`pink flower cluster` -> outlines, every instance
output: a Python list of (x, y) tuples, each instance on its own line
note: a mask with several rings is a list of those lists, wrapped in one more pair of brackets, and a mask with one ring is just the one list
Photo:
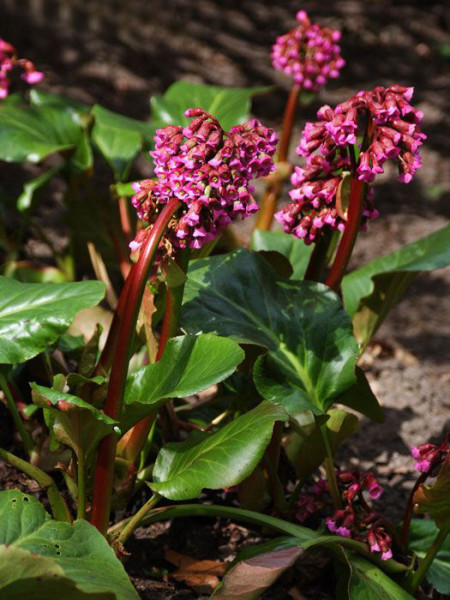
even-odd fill
[(301, 88), (309, 91), (318, 92), (327, 82), (329, 78), (338, 78), (340, 69), (345, 65), (345, 60), (341, 57), (338, 43), (341, 37), (340, 31), (311, 23), (306, 11), (299, 11), (296, 16), (299, 25), (290, 32), (277, 38), (276, 42), (273, 46), (271, 55), (274, 68), (284, 72), (293, 78), (295, 84)]
[[(277, 138), (273, 130), (265, 127), (255, 120), (231, 128), (230, 132), (224, 132), (217, 120), (201, 108), (192, 108), (185, 113), (192, 121), (187, 127), (169, 126), (157, 131), (155, 138), (155, 150), (150, 152), (155, 164), (156, 180), (145, 180), (134, 185), (136, 193), (132, 200), (140, 218), (153, 224), (161, 207), (175, 197), (183, 204), (170, 229), (169, 240), (174, 247), (199, 248), (216, 237), (225, 227), (238, 217), (245, 218), (259, 209), (252, 195), (255, 188), (249, 182), (256, 178), (266, 176), (274, 169), (272, 157), (277, 146)], [(137, 250), (142, 240), (142, 233), (131, 245), (132, 250)]]
[(22, 71), (21, 78), (29, 84), (34, 84), (38, 83), (44, 78), (44, 74), (41, 72), (36, 70), (34, 63), (27, 59), (17, 59), (16, 48), (1, 38), (0, 38), (0, 99), (6, 98), (8, 96), (10, 88), (10, 73), (16, 66), (23, 70)]
[[(305, 240), (307, 244), (316, 241), (327, 229), (345, 231), (346, 213), (341, 207), (339, 200), (345, 176), (352, 175), (367, 184), (372, 183), (377, 174), (384, 172), (383, 165), (388, 160), (396, 160), (399, 168), (399, 181), (408, 184), (421, 164), (418, 150), (426, 137), (420, 129), (423, 114), (409, 103), (414, 89), (394, 85), (388, 88), (378, 87), (371, 91), (359, 93), (346, 102), (339, 105), (334, 109), (324, 105), (317, 113), (319, 121), (306, 124), (296, 153), (306, 158), (305, 167), (296, 167), (291, 178), (294, 189), (289, 193), (292, 201), (275, 215), (285, 231)], [(373, 190), (366, 185), (362, 225), (370, 218), (378, 217), (378, 213), (373, 204)]]
[[(382, 518), (372, 510), (365, 497), (366, 493), (371, 500), (377, 500), (381, 495), (383, 490), (379, 483), (371, 472), (365, 473), (358, 471), (336, 471), (336, 477), (341, 497), (346, 502), (343, 508), (335, 511), (324, 520), (328, 530), (341, 536), (367, 542), (371, 552), (380, 552), (382, 560), (386, 560), (392, 557), (391, 545), (392, 540), (388, 533), (384, 530)], [(319, 479), (305, 492), (299, 495), (297, 502), (296, 519), (302, 523), (320, 511), (330, 511), (331, 505), (328, 485), (325, 479)]]
[(425, 443), (417, 447), (413, 447), (411, 450), (411, 454), (416, 461), (414, 467), (420, 472), (427, 473), (434, 467), (443, 463), (445, 459), (450, 453), (450, 443), (448, 438), (439, 446), (429, 443)]
[(392, 557), (391, 545), (392, 540), (389, 534), (385, 531), (380, 518), (369, 506), (364, 497), (364, 492), (368, 492), (369, 499), (374, 500), (380, 497), (383, 490), (373, 473), (363, 473), (359, 471), (351, 472), (337, 472), (337, 480), (339, 487), (343, 489), (342, 496), (347, 504), (343, 509), (336, 512), (325, 520), (325, 524), (330, 531), (345, 537), (353, 537), (360, 540), (364, 540), (368, 543), (371, 552), (380, 552), (382, 560), (387, 560)]

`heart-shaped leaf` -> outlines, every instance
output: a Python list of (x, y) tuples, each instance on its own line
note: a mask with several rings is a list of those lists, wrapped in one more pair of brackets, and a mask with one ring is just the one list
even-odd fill
[(50, 154), (75, 148), (81, 138), (83, 131), (78, 115), (70, 109), (52, 106), (37, 106), (27, 107), (3, 105), (0, 108), (0, 159), (9, 162), (38, 162)]
[(183, 327), (189, 332), (196, 333), (207, 331), (230, 337), (241, 343), (257, 344), (268, 349), (268, 353), (256, 360), (254, 371), (255, 383), (261, 395), (272, 402), (282, 403), (290, 414), (310, 409), (317, 414), (326, 410), (336, 397), (355, 383), (355, 365), (358, 348), (352, 333), (351, 322), (341, 305), (340, 299), (324, 285), (312, 282), (291, 281), (278, 276), (262, 256), (241, 250), (227, 255), (193, 261), (188, 272), (182, 316)]
[(261, 459), (265, 449), (270, 441), (275, 421), (285, 421), (287, 416), (283, 408), (263, 401), (259, 406), (228, 424), (216, 433), (211, 435), (200, 434), (195, 431), (185, 442), (167, 444), (158, 454), (153, 472), (154, 482), (149, 484), (152, 489), (170, 500), (184, 500), (198, 497), (203, 488), (218, 489), (235, 486), (249, 476)]
[(363, 348), (365, 347), (386, 317), (390, 309), (396, 304), (410, 284), (414, 277), (421, 271), (428, 271), (444, 267), (450, 264), (450, 225), (396, 251), (383, 257), (372, 260), (363, 267), (352, 272), (345, 276), (342, 282), (342, 290), (345, 309), (353, 318), (356, 336)]
[(232, 374), (244, 358), (244, 352), (234, 340), (207, 334), (198, 336), (187, 335), (170, 339), (167, 344), (162, 357), (160, 361), (137, 370), (128, 376), (124, 400), (125, 407), (122, 425), (123, 433), (140, 419), (156, 409), (165, 399), (185, 397), (197, 393), (202, 390), (225, 379)]
[[(434, 559), (426, 574), (426, 578), (430, 584), (432, 584), (439, 593), (445, 595), (450, 595), (450, 536), (447, 536), (440, 550)], [(438, 535), (438, 529), (432, 519), (412, 519), (410, 529), (410, 549), (415, 552), (420, 559), (423, 559)]]
[(54, 284), (50, 283), (35, 284), (22, 283), (6, 277), (0, 277), (0, 363), (13, 364), (24, 362), (43, 351), (47, 345), (52, 343), (67, 329), (77, 313), (82, 309), (95, 305), (101, 300), (104, 294), (105, 287), (103, 283), (96, 281)]
[(221, 585), (212, 596), (217, 600), (256, 600), (289, 568), (293, 565), (303, 552), (298, 539), (294, 538), (277, 538), (266, 543), (250, 547), (239, 553), (226, 572)]
[(177, 81), (169, 87), (163, 96), (155, 96), (151, 98), (152, 125), (155, 129), (169, 125), (186, 125), (191, 121), (183, 115), (188, 108), (202, 108), (217, 118), (223, 129), (227, 130), (236, 125), (243, 123), (248, 117), (252, 96), (266, 92), (269, 88), (265, 87), (253, 88), (233, 88), (194, 83), (185, 81)]
[[(137, 600), (138, 596), (119, 561), (105, 539), (94, 526), (83, 520), (76, 521), (73, 525), (52, 520), (41, 505), (35, 498), (16, 491), (0, 492), (0, 551), (1, 561), (0, 594), (3, 600), (18, 600), (22, 598), (37, 598), (41, 600), (52, 598), (67, 597), (71, 600), (85, 599), (100, 600)], [(60, 583), (60, 588), (56, 587), (51, 581)]]
[(292, 279), (298, 280), (303, 278), (308, 265), (313, 246), (307, 245), (301, 240), (281, 231), (268, 231), (256, 229), (253, 233), (251, 239), (250, 248), (255, 251), (275, 251), (285, 256), (289, 261), (293, 269)]

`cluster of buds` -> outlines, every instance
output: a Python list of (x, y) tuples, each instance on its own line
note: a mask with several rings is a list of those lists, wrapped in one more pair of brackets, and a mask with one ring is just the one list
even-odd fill
[(368, 543), (371, 552), (379, 552), (383, 561), (392, 557), (391, 545), (393, 540), (383, 527), (382, 520), (371, 508), (363, 495), (368, 494), (369, 499), (376, 500), (381, 496), (383, 489), (372, 473), (363, 473), (359, 471), (352, 472), (337, 472), (337, 484), (342, 492), (342, 497), (346, 502), (344, 509), (337, 511), (325, 520), (325, 524), (330, 531), (345, 537), (350, 537)]
[(0, 99), (5, 98), (8, 96), (10, 89), (10, 73), (17, 67), (22, 70), (21, 78), (30, 85), (38, 83), (43, 79), (44, 75), (42, 72), (36, 70), (34, 63), (27, 59), (18, 59), (15, 47), (0, 37)]
[(316, 513), (323, 510), (329, 506), (329, 497), (328, 484), (326, 480), (321, 478), (313, 483), (310, 490), (300, 494), (297, 499), (297, 507), (295, 516), (297, 520), (302, 523), (312, 516)]
[[(224, 132), (217, 120), (201, 108), (192, 108), (185, 112), (186, 116), (194, 119), (184, 128), (177, 126), (169, 126), (157, 131), (155, 138), (155, 150), (149, 153), (154, 158), (156, 179), (143, 181), (134, 185), (136, 193), (132, 200), (140, 218), (152, 225), (155, 221), (163, 205), (175, 197), (182, 205), (169, 227), (166, 242), (177, 248), (199, 248), (216, 237), (229, 224), (238, 217), (245, 218), (259, 209), (252, 195), (254, 190), (250, 180), (266, 176), (274, 169), (272, 157), (276, 148), (277, 138), (273, 130), (265, 127), (255, 120), (231, 128), (230, 132)], [(144, 234), (141, 233), (131, 245), (133, 252), (140, 246)]]
[[(294, 189), (290, 192), (291, 202), (275, 215), (285, 231), (303, 239), (308, 244), (316, 241), (328, 230), (344, 231), (347, 217), (340, 200), (346, 178), (353, 177), (366, 184), (373, 182), (377, 174), (384, 172), (383, 165), (388, 160), (396, 160), (399, 168), (399, 181), (408, 184), (421, 164), (418, 150), (426, 136), (421, 131), (422, 113), (410, 104), (413, 89), (394, 85), (388, 88), (378, 87), (371, 91), (360, 93), (333, 109), (326, 105), (317, 112), (318, 121), (305, 125), (297, 153), (306, 159), (305, 167), (296, 167), (291, 178)], [(373, 204), (373, 190), (365, 184), (364, 189), (362, 227), (364, 228), (368, 219), (377, 217), (378, 213)]]
[(443, 443), (439, 446), (429, 443), (425, 443), (417, 447), (413, 447), (411, 451), (412, 456), (416, 461), (414, 466), (420, 473), (429, 473), (433, 468), (442, 464), (450, 453), (450, 442), (448, 438), (446, 438)]
[(283, 72), (292, 77), (295, 85), (302, 89), (314, 92), (318, 92), (327, 82), (331, 78), (338, 78), (340, 69), (346, 64), (341, 55), (338, 43), (341, 37), (340, 31), (311, 23), (306, 11), (299, 11), (296, 16), (299, 25), (288, 33), (277, 38), (276, 42), (273, 46), (271, 54), (274, 68)]
[[(392, 540), (389, 534), (385, 531), (382, 518), (374, 512), (366, 500), (377, 500), (381, 495), (383, 490), (379, 483), (371, 472), (365, 473), (358, 471), (337, 471), (336, 478), (341, 497), (346, 502), (343, 508), (335, 511), (325, 519), (325, 524), (328, 530), (341, 536), (366, 542), (369, 546), (371, 552), (379, 552), (383, 561), (392, 557), (391, 545)], [(297, 502), (296, 518), (299, 522), (303, 522), (318, 513), (331, 513), (332, 507), (328, 485), (325, 479), (319, 479), (303, 493), (299, 495)]]

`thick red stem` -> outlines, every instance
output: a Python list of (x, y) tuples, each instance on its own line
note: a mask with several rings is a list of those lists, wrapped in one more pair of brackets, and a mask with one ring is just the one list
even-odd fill
[[(167, 343), (169, 339), (177, 334), (178, 328), (179, 315), (183, 293), (184, 285), (181, 285), (174, 288), (167, 286), (166, 304), (161, 334), (155, 359), (155, 363), (161, 359)], [(131, 462), (135, 461), (144, 446), (153, 423), (155, 416), (151, 414), (137, 423), (133, 428), (127, 437), (120, 442), (121, 454)], [(177, 421), (171, 404), (163, 406), (160, 413), (163, 419), (163, 424), (167, 434), (172, 431), (177, 427)], [(179, 267), (185, 272), (187, 268), (189, 258), (185, 251), (176, 257), (176, 261)], [(177, 431), (175, 431), (172, 437), (176, 437)]]
[(348, 218), (342, 238), (332, 266), (329, 274), (325, 282), (327, 286), (337, 292), (339, 290), (340, 284), (350, 259), (357, 235), (360, 229), (361, 220), (363, 212), (365, 184), (358, 179), (358, 175), (354, 173), (351, 180), (350, 195), (348, 210)]
[[(300, 90), (299, 86), (293, 86), (288, 98), (283, 118), (282, 128), (277, 158), (277, 162), (285, 162), (288, 156), (295, 118), (297, 110)], [(256, 228), (266, 230), (270, 229), (277, 206), (282, 187), (282, 180), (277, 180), (267, 186), (265, 195), (262, 201), (256, 224)]]
[[(161, 239), (172, 217), (180, 205), (179, 200), (173, 199), (164, 208), (158, 217), (145, 244), (142, 249), (138, 261), (133, 269), (129, 284), (125, 305), (125, 309), (119, 317), (120, 321), (111, 372), (104, 412), (113, 419), (120, 420), (129, 361), (140, 306), (146, 283)], [(91, 521), (101, 533), (106, 533), (109, 521), (114, 472), (115, 455), (117, 442), (117, 435), (109, 434), (100, 443), (97, 460)]]

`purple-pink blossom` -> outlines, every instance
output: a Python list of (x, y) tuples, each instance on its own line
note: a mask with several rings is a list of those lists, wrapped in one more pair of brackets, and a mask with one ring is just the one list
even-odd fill
[[(168, 239), (175, 248), (200, 248), (206, 243), (216, 238), (219, 233), (236, 218), (246, 218), (259, 209), (253, 197), (254, 188), (250, 183), (253, 179), (266, 176), (274, 169), (273, 158), (277, 143), (277, 138), (274, 132), (255, 119), (231, 128), (229, 132), (223, 131), (217, 119), (202, 109), (192, 107), (185, 115), (193, 119), (187, 127), (169, 126), (157, 131), (155, 138), (155, 150), (149, 153), (154, 158), (156, 179), (142, 181), (134, 186), (136, 193), (131, 200), (140, 218), (152, 225), (162, 205), (175, 198), (181, 202), (181, 207), (169, 229)], [(132, 244), (132, 249), (137, 249), (142, 241), (142, 234)]]
[(291, 180), (294, 189), (290, 192), (291, 202), (274, 216), (283, 225), (283, 230), (303, 239), (308, 244), (316, 241), (327, 231), (334, 230), (345, 231), (347, 215), (340, 205), (339, 199), (346, 177), (356, 177), (365, 184), (363, 202), (362, 229), (366, 224), (368, 219), (377, 217), (378, 213), (373, 203), (373, 190), (369, 184), (373, 183), (377, 175), (384, 172), (384, 165), (388, 159), (398, 164), (400, 182), (408, 184), (421, 164), (419, 149), (426, 137), (421, 130), (422, 113), (410, 104), (413, 89), (395, 85), (388, 88), (378, 87), (371, 91), (362, 92), (333, 109), (324, 105), (317, 113), (318, 121), (306, 124), (296, 152), (306, 160), (304, 167), (295, 167)]
[(434, 467), (443, 463), (446, 457), (450, 452), (450, 444), (448, 438), (446, 438), (443, 443), (439, 446), (429, 443), (425, 443), (411, 449), (411, 454), (416, 461), (414, 466), (420, 473), (427, 473)]
[(38, 83), (44, 78), (44, 74), (36, 69), (34, 63), (27, 59), (18, 59), (15, 47), (5, 40), (0, 37), (0, 99), (6, 98), (9, 94), (11, 82), (11, 72), (16, 68), (22, 69), (21, 78), (31, 85)]
[(346, 64), (342, 57), (339, 44), (341, 33), (328, 27), (322, 27), (317, 24), (312, 24), (306, 12), (300, 10), (296, 16), (298, 26), (288, 33), (277, 38), (271, 52), (272, 62), (275, 69), (282, 71), (292, 78), (295, 84), (301, 89), (317, 92), (326, 84), (329, 79), (338, 77), (340, 69)]
[(391, 548), (392, 544), (392, 539), (390, 535), (386, 532), (382, 526), (376, 524), (367, 534), (367, 542), (370, 548), (370, 552), (374, 552), (381, 553), (381, 560), (387, 560), (393, 557)]

